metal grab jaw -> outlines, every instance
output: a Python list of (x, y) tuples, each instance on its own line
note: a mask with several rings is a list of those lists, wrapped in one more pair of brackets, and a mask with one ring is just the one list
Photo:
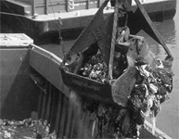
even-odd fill
[[(128, 98), (136, 82), (136, 77), (137, 71), (135, 67), (135, 62), (142, 51), (148, 51), (147, 46), (143, 44), (145, 38), (138, 36), (134, 35), (138, 32), (143, 29), (147, 33), (155, 40), (162, 45), (168, 55), (167, 60), (172, 63), (173, 58), (170, 52), (162, 38), (150, 19), (145, 10), (140, 3), (139, 0), (135, 0), (138, 8), (134, 11), (131, 10), (131, 2), (120, 0), (115, 0), (114, 13), (105, 18), (103, 11), (109, 1), (110, 0), (106, 0), (99, 9), (90, 23), (82, 32), (77, 39), (71, 48), (65, 56), (60, 68), (62, 75), (63, 80), (66, 85), (74, 90), (78, 93), (97, 100), (120, 105), (126, 107)], [(97, 53), (98, 49), (100, 50), (103, 59), (107, 66), (107, 77), (105, 82), (100, 82), (80, 75), (80, 68), (84, 66), (84, 65), (91, 56)], [(115, 61), (114, 61), (116, 53), (126, 58), (126, 62), (127, 66), (121, 64), (120, 67), (124, 67), (121, 72), (118, 76), (114, 78), (114, 73)], [(75, 61), (71, 64), (66, 64), (72, 56), (79, 54)], [(153, 58), (149, 58), (144, 56), (143, 58), (152, 63)], [(121, 37), (126, 41), (119, 43), (116, 41)], [(139, 42), (142, 42), (142, 44), (139, 51)], [(126, 34), (126, 29), (131, 31)], [(124, 35), (121, 31), (120, 30), (124, 31)]]
[(165, 51), (166, 51), (167, 55), (168, 55), (166, 59), (170, 59), (168, 60), (173, 61), (173, 57), (168, 48), (166, 45), (166, 44), (162, 38), (161, 34), (158, 31), (148, 15), (144, 8), (141, 4), (139, 0), (135, 0), (137, 7), (138, 7), (135, 12), (132, 12), (132, 11), (128, 13), (129, 18), (128, 19), (128, 27), (131, 29), (131, 33), (134, 34), (135, 34), (141, 30), (143, 30), (147, 33), (156, 41), (160, 44), (161, 44)]

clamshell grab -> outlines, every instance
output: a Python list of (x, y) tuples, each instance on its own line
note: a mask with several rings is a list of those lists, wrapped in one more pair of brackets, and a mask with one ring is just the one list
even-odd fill
[[(62, 64), (60, 68), (62, 73), (62, 77), (65, 84), (72, 89), (77, 91), (78, 93), (94, 99), (109, 103), (114, 103), (125, 107), (127, 106), (128, 100), (135, 85), (138, 81), (138, 77), (139, 71), (136, 64), (139, 64), (141, 59), (149, 66), (151, 70), (155, 70), (157, 66), (156, 59), (153, 53), (149, 50), (148, 46), (144, 37), (130, 34), (130, 32), (134, 32), (135, 29), (131, 28), (131, 23), (129, 23), (131, 15), (135, 15), (137, 17), (137, 13), (133, 13), (130, 9), (130, 3), (117, 0), (115, 2), (115, 7), (114, 14), (112, 14), (108, 17), (104, 19), (103, 10), (108, 2), (108, 0), (106, 0), (100, 8), (89, 25), (85, 28), (76, 41), (72, 47), (65, 56)], [(138, 0), (136, 0), (140, 14), (146, 22), (147, 27), (145, 29), (153, 38), (163, 46), (168, 55), (166, 61), (172, 63), (172, 57), (168, 49), (165, 44), (161, 38), (160, 34), (156, 31), (154, 26), (148, 17), (143, 8)], [(71, 59), (76, 55), (76, 58)]]

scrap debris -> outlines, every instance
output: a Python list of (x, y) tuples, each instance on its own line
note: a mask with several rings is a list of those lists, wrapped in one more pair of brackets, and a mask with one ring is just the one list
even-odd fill
[[(94, 119), (98, 120), (98, 124), (92, 126), (97, 126), (98, 126), (98, 136), (102, 136), (105, 130), (106, 131), (117, 138), (124, 137), (132, 138), (139, 137), (140, 133), (140, 129), (144, 124), (145, 119), (148, 117), (152, 118), (153, 122), (153, 135), (155, 128), (155, 119), (157, 115), (161, 109), (161, 104), (169, 98), (167, 94), (171, 93), (173, 87), (172, 84), (172, 78), (173, 74), (164, 69), (161, 60), (154, 71), (150, 68), (145, 61), (141, 61), (141, 58), (136, 61), (136, 69), (138, 70), (138, 74), (137, 81), (128, 99), (128, 107), (111, 106), (107, 104), (100, 103), (94, 100), (84, 100), (82, 105), (84, 110), (89, 112), (93, 115), (97, 115)], [(100, 78), (96, 78), (97, 81)], [(96, 128), (93, 127), (93, 131)]]
[(89, 61), (84, 65), (85, 66), (81, 68), (82, 75), (86, 77), (89, 77), (91, 79), (97, 80), (97, 81), (105, 83), (104, 82), (106, 81), (107, 75), (107, 66), (105, 62), (103, 61), (101, 52), (100, 51), (99, 49), (97, 53), (98, 54), (93, 55)]
[[(131, 3), (115, 0), (115, 9), (113, 19), (110, 17), (105, 19), (102, 12), (108, 1), (105, 1), (96, 14), (94, 19), (92, 21), (84, 30), (77, 39), (72, 47), (66, 55), (60, 68), (62, 71), (62, 76), (64, 83), (70, 88), (74, 90), (83, 97), (87, 97), (82, 99), (82, 109), (87, 112), (91, 113), (94, 121), (92, 131), (92, 135), (97, 127), (97, 135), (93, 135), (93, 137), (99, 136), (104, 138), (103, 134), (109, 133), (117, 138), (125, 137), (129, 138), (138, 137), (140, 128), (144, 123), (146, 117), (151, 117), (153, 120), (153, 132), (155, 125), (155, 118), (160, 110), (161, 104), (168, 99), (168, 94), (171, 93), (173, 86), (172, 80), (173, 76), (172, 72), (164, 68), (163, 62), (172, 65), (172, 64), (166, 60), (173, 59), (171, 54), (159, 33), (148, 16), (145, 10), (140, 3), (139, 0), (135, 0), (138, 9), (134, 12), (131, 9)], [(152, 55), (154, 55), (145, 44), (145, 37), (137, 36), (136, 33), (142, 30), (144, 31), (163, 47), (167, 55), (168, 55), (164, 62)], [(65, 64), (72, 56), (79, 54), (79, 57), (71, 64)], [(138, 18), (142, 21), (138, 25)], [(97, 52), (93, 48), (98, 48)], [(120, 19), (121, 16), (125, 18)], [(130, 35), (130, 28), (132, 33)], [(76, 80), (73, 82), (70, 80)]]
[[(93, 124), (93, 126), (98, 126), (98, 136), (102, 136), (105, 131), (109, 132), (117, 138), (124, 137), (132, 138), (135, 137), (139, 137), (140, 129), (144, 124), (145, 119), (148, 117), (152, 118), (153, 123), (153, 127), (152, 131), (154, 135), (156, 117), (161, 109), (161, 104), (169, 99), (168, 94), (171, 93), (173, 87), (172, 76), (173, 78), (173, 73), (164, 68), (163, 61), (158, 58), (154, 58), (155, 68), (151, 67), (145, 60), (140, 54), (135, 62), (135, 67), (137, 71), (136, 82), (134, 87), (131, 93), (128, 97), (128, 102), (127, 107), (123, 107), (117, 106), (119, 107), (112, 106), (101, 103), (94, 100), (85, 100), (82, 108), (86, 111), (91, 111), (92, 115), (96, 114), (96, 118), (99, 124)], [(89, 61), (87, 61), (81, 69), (82, 75), (91, 79), (104, 83), (107, 79), (107, 68), (106, 63), (102, 60), (102, 56), (100, 50), (98, 50), (97, 54), (93, 55)], [(126, 54), (122, 53), (114, 56), (114, 61), (113, 78), (118, 78), (121, 74), (125, 72), (125, 68), (127, 67), (127, 63)], [(119, 72), (118, 66), (122, 67), (123, 65), (123, 70)], [(120, 58), (122, 58), (122, 62), (119, 62)], [(95, 127), (91, 128), (94, 130)]]
[(50, 126), (47, 122), (46, 120), (39, 120), (31, 118), (30, 118), (19, 121), (11, 120), (3, 119), (5, 120), (0, 119), (0, 138), (5, 139), (57, 139), (55, 132), (51, 133), (50, 132)]

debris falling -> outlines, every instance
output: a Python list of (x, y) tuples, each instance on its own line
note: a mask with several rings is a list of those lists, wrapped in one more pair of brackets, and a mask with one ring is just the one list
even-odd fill
[[(93, 100), (87, 100), (83, 101), (84, 105), (82, 105), (85, 111), (89, 111), (93, 114), (96, 113), (96, 118), (93, 125), (93, 130), (95, 129), (94, 126), (98, 126), (98, 136), (102, 136), (105, 131), (109, 132), (117, 138), (124, 137), (130, 137), (128, 138), (138, 137), (140, 132), (140, 127), (142, 127), (146, 118), (148, 117), (152, 118), (153, 123), (153, 127), (152, 131), (154, 135), (155, 127), (155, 121), (157, 115), (161, 109), (161, 103), (162, 103), (169, 98), (168, 95), (172, 90), (173, 86), (172, 82), (172, 78), (173, 74), (165, 69), (161, 60), (157, 58), (156, 61), (157, 61), (156, 66), (153, 70), (143, 58), (139, 56), (135, 62), (135, 67), (138, 71), (136, 83), (129, 97), (128, 98), (128, 102), (127, 107), (114, 106), (106, 104)], [(100, 58), (101, 53), (98, 51), (97, 55), (93, 55), (91, 59), (81, 68), (82, 74), (84, 76), (97, 81), (102, 82), (106, 81), (107, 66)], [(127, 61), (124, 62), (125, 59), (123, 57), (123, 63), (127, 63)], [(125, 69), (122, 71), (125, 72)], [(94, 131), (91, 132), (94, 134)]]

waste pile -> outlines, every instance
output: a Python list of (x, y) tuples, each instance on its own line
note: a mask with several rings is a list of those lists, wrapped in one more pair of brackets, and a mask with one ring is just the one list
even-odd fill
[(0, 138), (5, 139), (57, 139), (55, 132), (51, 133), (50, 132), (50, 126), (45, 119), (44, 121), (40, 119), (41, 120), (30, 118), (20, 121), (11, 120), (3, 119), (5, 120), (0, 119)]
[[(173, 86), (172, 81), (173, 73), (168, 71), (164, 68), (163, 61), (158, 58), (154, 59), (156, 67), (154, 69), (150, 67), (148, 63), (146, 62), (144, 58), (139, 55), (135, 63), (135, 67), (138, 72), (136, 76), (137, 80), (133, 89), (129, 97), (128, 98), (128, 102), (127, 107), (117, 106), (113, 106), (109, 104), (105, 104), (97, 101), (83, 98), (83, 110), (90, 112), (93, 116), (94, 121), (98, 121), (98, 124), (94, 124), (92, 129), (98, 128), (98, 136), (102, 136), (105, 131), (113, 135), (117, 138), (124, 137), (130, 137), (128, 138), (138, 137), (140, 133), (140, 129), (144, 124), (145, 119), (148, 117), (152, 118), (153, 122), (153, 127), (152, 131), (154, 134), (155, 124), (155, 119), (157, 115), (161, 109), (161, 104), (170, 97), (167, 96), (172, 90)], [(101, 82), (105, 82), (107, 77), (107, 67), (103, 60), (100, 52), (98, 51), (97, 55), (93, 55), (89, 61), (81, 68), (82, 72), (82, 75), (91, 79), (96, 80)], [(123, 61), (123, 63), (127, 63), (127, 61)], [(124, 57), (123, 60), (127, 60)]]
[[(95, 80), (99, 82), (105, 83), (107, 80), (107, 69), (108, 71), (107, 65), (104, 61), (102, 57), (102, 55), (100, 49), (98, 49), (97, 53), (91, 57), (91, 59), (85, 63), (83, 67), (79, 70), (82, 72), (80, 72), (82, 76), (87, 77), (91, 79)], [(116, 53), (115, 53), (114, 57), (113, 74), (113, 78), (115, 79), (119, 77), (119, 76), (127, 66), (126, 56), (124, 54)]]
[[(103, 10), (107, 3), (107, 0), (99, 9), (91, 23), (85, 28), (67, 54), (66, 54), (61, 67), (63, 82), (70, 88), (76, 91), (82, 98), (82, 109), (91, 115), (94, 122), (92, 130), (93, 137), (104, 137), (104, 133), (109, 133), (117, 138), (125, 137), (129, 138), (138, 137), (139, 135), (140, 127), (144, 125), (145, 118), (150, 116), (153, 120), (153, 127), (155, 127), (155, 118), (160, 110), (161, 104), (168, 99), (168, 95), (172, 90), (172, 72), (166, 69), (163, 65), (169, 58), (173, 59), (171, 54), (155, 27), (152, 23), (145, 10), (138, 0), (135, 0), (138, 9), (134, 13), (131, 9), (130, 3), (116, 0), (115, 5), (113, 19), (109, 16), (108, 18), (104, 18), (103, 14)], [(166, 57), (165, 62), (155, 57), (145, 44), (145, 40), (144, 37), (133, 35), (142, 30), (144, 31), (164, 48), (168, 56)], [(76, 60), (71, 64), (65, 64), (72, 56), (78, 54), (79, 54)], [(95, 129), (97, 129), (97, 135), (93, 134)], [(138, 19), (142, 19), (140, 23), (136, 22)], [(82, 79), (81, 76), (87, 77)], [(130, 27), (132, 30), (130, 35)]]
[(103, 60), (102, 55), (100, 50), (98, 48), (97, 54), (93, 55), (90, 60), (86, 63), (85, 63), (84, 67), (81, 68), (82, 76), (89, 77), (91, 79), (97, 80), (97, 81), (105, 83), (104, 82), (106, 81), (107, 75), (107, 66), (105, 62)]

